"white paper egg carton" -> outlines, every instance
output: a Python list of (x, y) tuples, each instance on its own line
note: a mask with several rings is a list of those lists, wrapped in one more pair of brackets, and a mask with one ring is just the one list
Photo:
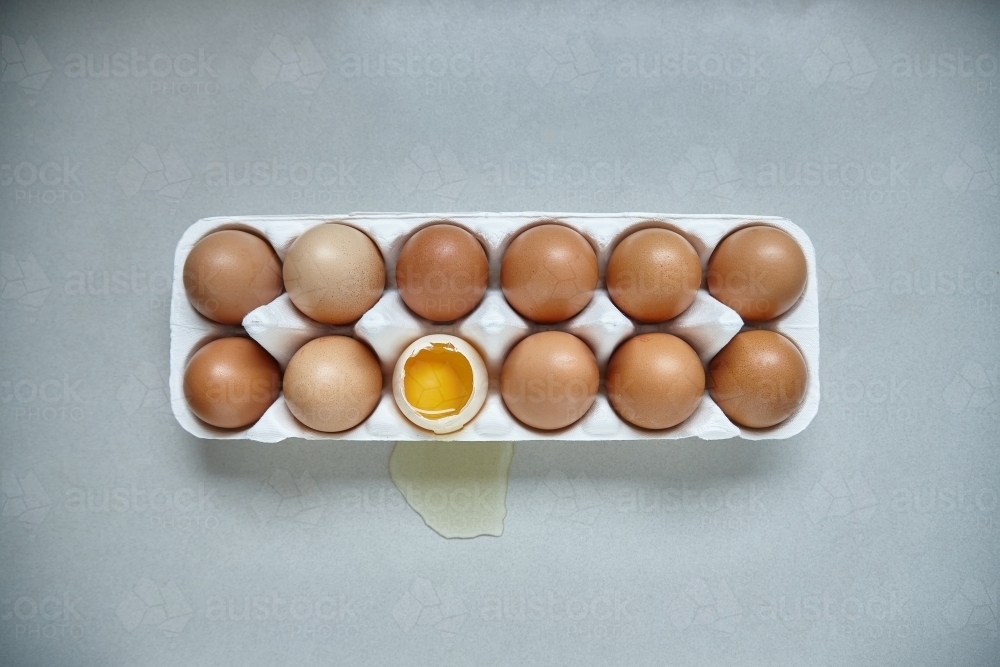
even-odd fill
[[(346, 215), (312, 215), (213, 217), (197, 221), (183, 235), (176, 247), (171, 309), (170, 389), (173, 411), (182, 428), (201, 438), (276, 442), (291, 437), (325, 440), (460, 440), (464, 441), (523, 440), (647, 440), (695, 437), (709, 440), (739, 437), (752, 440), (789, 438), (803, 430), (815, 416), (819, 402), (819, 330), (815, 251), (809, 238), (799, 227), (784, 218), (736, 215), (673, 215), (650, 213), (595, 214), (530, 212), (430, 214), (359, 213)], [(697, 410), (685, 421), (674, 428), (655, 432), (637, 428), (618, 418), (602, 389), (605, 366), (616, 346), (634, 334), (656, 331), (671, 333), (689, 342), (705, 364), (745, 326), (736, 312), (712, 298), (703, 284), (692, 306), (673, 320), (657, 325), (639, 324), (625, 316), (608, 298), (603, 275), (611, 251), (621, 239), (640, 228), (659, 227), (675, 230), (689, 240), (700, 256), (703, 272), (717, 243), (731, 231), (754, 223), (768, 224), (789, 232), (803, 248), (808, 266), (807, 284), (802, 298), (780, 318), (752, 327), (776, 330), (795, 342), (807, 362), (808, 388), (800, 408), (783, 423), (767, 429), (748, 429), (732, 424), (706, 391)], [(242, 328), (277, 359), (283, 369), (304, 342), (329, 334), (351, 335), (369, 344), (381, 360), (384, 377), (382, 397), (372, 416), (352, 430), (333, 434), (312, 430), (295, 420), (281, 395), (258, 422), (247, 429), (218, 429), (199, 420), (189, 408), (183, 394), (183, 373), (189, 359), (203, 345), (219, 337), (244, 334), (240, 327), (216, 324), (199, 315), (188, 301), (183, 284), (183, 265), (194, 244), (208, 233), (222, 229), (250, 229), (267, 238), (283, 261), (291, 242), (309, 227), (328, 222), (342, 222), (366, 232), (378, 246), (386, 262), (387, 287), (379, 302), (352, 326), (327, 326), (307, 318), (292, 305), (287, 293), (246, 315)], [(601, 369), (602, 387), (591, 410), (575, 424), (558, 431), (540, 431), (523, 425), (507, 411), (500, 396), (498, 379), (504, 356), (519, 341), (534, 332), (554, 329), (569, 331), (591, 345)], [(581, 232), (596, 249), (602, 277), (592, 302), (576, 317), (555, 325), (540, 325), (522, 318), (507, 304), (499, 285), (500, 262), (507, 245), (521, 230), (554, 219)], [(438, 436), (409, 422), (396, 407), (389, 378), (400, 353), (415, 339), (431, 333), (448, 333), (466, 339), (481, 352), (490, 373), (490, 387), (485, 405), (474, 419), (458, 432)], [(490, 265), (489, 287), (483, 300), (473, 313), (454, 323), (442, 325), (423, 320), (407, 309), (395, 288), (395, 264), (400, 249), (411, 234), (427, 224), (449, 220), (471, 231), (485, 246)]]

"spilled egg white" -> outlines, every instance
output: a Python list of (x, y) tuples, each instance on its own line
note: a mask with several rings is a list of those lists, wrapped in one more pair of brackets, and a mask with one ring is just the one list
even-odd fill
[[(448, 334), (432, 334), (420, 338), (412, 343), (402, 352), (394, 368), (391, 381), (394, 399), (401, 412), (413, 423), (420, 427), (440, 435), (458, 431), (473, 419), (485, 403), (489, 383), (487, 370), (484, 361), (476, 349), (463, 339)], [(454, 414), (435, 419), (431, 419), (423, 415), (409, 403), (405, 395), (404, 383), (406, 362), (421, 351), (431, 349), (437, 344), (449, 346), (467, 359), (470, 365), (472, 373), (472, 393), (465, 405)]]

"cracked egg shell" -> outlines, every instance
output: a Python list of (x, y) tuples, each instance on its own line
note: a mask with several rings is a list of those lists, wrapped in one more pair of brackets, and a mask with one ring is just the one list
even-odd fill
[(415, 340), (401, 354), (394, 368), (392, 379), (393, 396), (401, 412), (414, 424), (437, 434), (445, 434), (460, 430), (477, 415), (486, 400), (489, 381), (485, 363), (476, 349), (463, 339), (445, 334), (432, 334)]

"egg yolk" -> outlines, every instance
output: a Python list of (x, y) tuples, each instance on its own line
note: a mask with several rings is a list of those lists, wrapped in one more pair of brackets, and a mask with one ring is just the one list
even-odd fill
[(458, 414), (470, 400), (473, 390), (473, 374), (470, 361), (450, 344), (437, 343), (419, 351), (405, 362), (403, 371), (404, 395), (407, 402), (417, 413), (428, 419), (435, 420)]

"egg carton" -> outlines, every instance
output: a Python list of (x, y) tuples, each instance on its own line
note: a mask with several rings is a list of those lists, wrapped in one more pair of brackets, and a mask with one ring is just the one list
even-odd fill
[[(185, 430), (201, 438), (276, 442), (292, 437), (320, 440), (439, 440), (484, 441), (562, 440), (583, 441), (674, 439), (692, 437), (711, 440), (739, 437), (750, 440), (788, 438), (802, 431), (816, 415), (819, 402), (819, 332), (815, 251), (809, 237), (796, 225), (785, 218), (736, 215), (672, 215), (652, 213), (591, 214), (530, 212), (526, 213), (453, 213), (431, 214), (362, 213), (343, 215), (308, 215), (212, 217), (197, 221), (184, 233), (176, 248), (171, 303), (170, 392), (174, 416)], [(602, 376), (614, 348), (633, 335), (651, 332), (667, 332), (688, 341), (705, 365), (743, 328), (764, 328), (780, 332), (795, 342), (807, 363), (807, 394), (796, 412), (778, 425), (764, 429), (744, 428), (730, 421), (706, 391), (692, 416), (671, 429), (653, 431), (635, 427), (616, 416), (602, 387), (590, 411), (573, 425), (557, 431), (543, 431), (524, 426), (506, 408), (499, 392), (499, 377), (504, 357), (517, 342), (540, 330), (563, 330), (581, 337), (595, 353)], [(190, 249), (205, 235), (223, 229), (244, 229), (266, 237), (282, 260), (294, 239), (312, 226), (329, 222), (343, 223), (364, 231), (378, 246), (386, 262), (387, 286), (380, 300), (352, 326), (330, 326), (313, 321), (296, 309), (286, 293), (249, 313), (240, 327), (213, 323), (196, 312), (189, 302), (183, 284), (183, 268)], [(737, 313), (712, 297), (703, 284), (690, 308), (675, 318), (662, 324), (641, 324), (624, 315), (610, 300), (603, 279), (609, 255), (619, 241), (638, 229), (657, 227), (673, 230), (689, 240), (699, 255), (703, 271), (714, 248), (729, 232), (753, 224), (767, 224), (788, 232), (801, 245), (809, 269), (804, 293), (791, 309), (775, 320), (746, 327)], [(384, 378), (382, 395), (375, 411), (357, 427), (340, 433), (324, 433), (306, 427), (294, 418), (281, 395), (257, 423), (245, 429), (220, 429), (200, 421), (188, 406), (183, 393), (183, 374), (188, 361), (200, 347), (219, 337), (249, 334), (285, 368), (296, 351), (309, 340), (332, 334), (352, 336), (370, 345), (381, 362)], [(597, 252), (601, 278), (593, 299), (583, 311), (566, 322), (543, 326), (520, 317), (505, 300), (499, 283), (500, 261), (509, 243), (524, 229), (553, 220), (574, 228), (587, 238)], [(395, 404), (389, 380), (400, 353), (414, 340), (430, 333), (448, 333), (465, 339), (480, 351), (490, 374), (487, 400), (476, 417), (458, 432), (438, 436), (409, 422)], [(402, 245), (417, 229), (446, 220), (464, 227), (481, 241), (489, 258), (490, 274), (487, 293), (475, 311), (454, 323), (436, 324), (418, 317), (405, 306), (395, 286), (395, 264)]]

